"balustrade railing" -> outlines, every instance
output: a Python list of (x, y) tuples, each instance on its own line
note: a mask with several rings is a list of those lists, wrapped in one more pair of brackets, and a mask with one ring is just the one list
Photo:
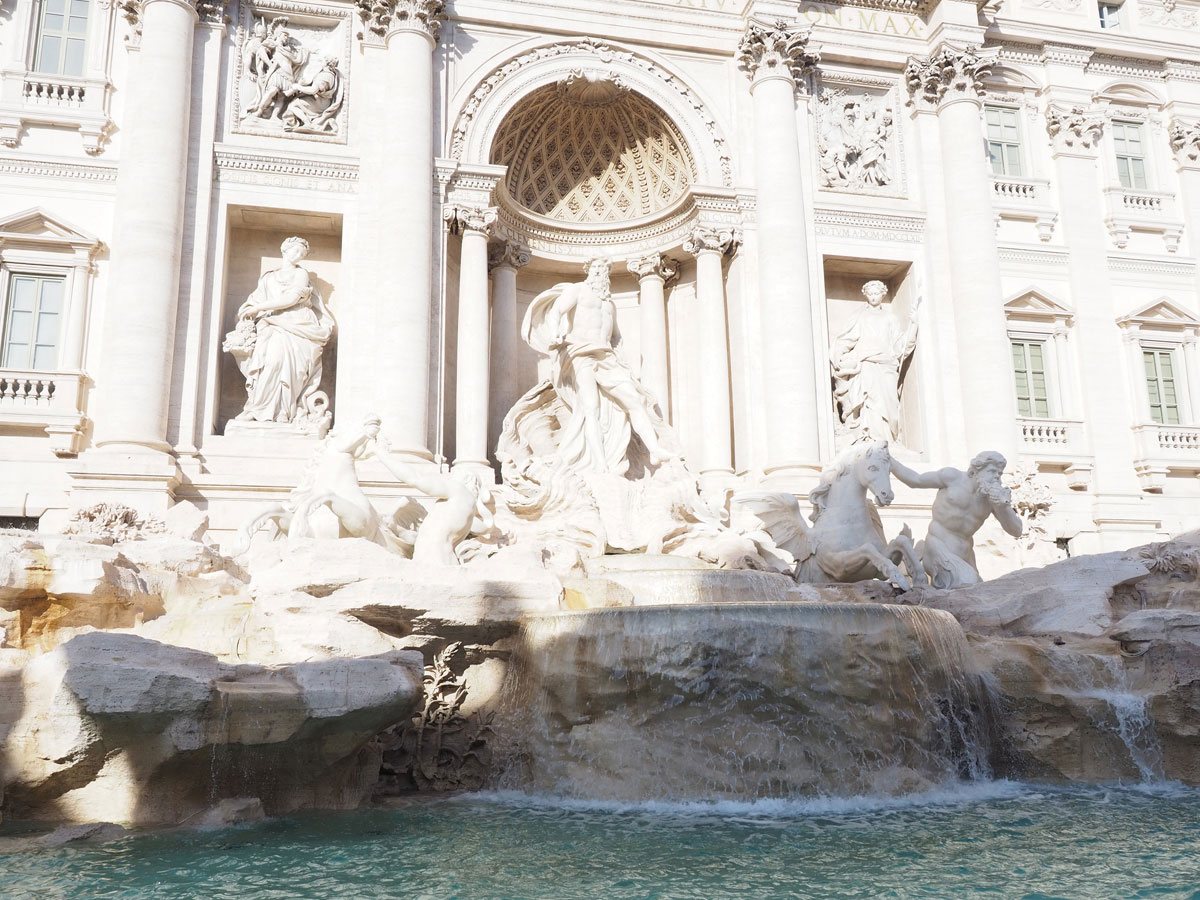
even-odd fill
[(73, 107), (82, 107), (86, 99), (86, 88), (84, 84), (30, 74), (25, 77), (23, 88), (23, 97), (28, 102)]
[(31, 406), (43, 406), (48, 408), (52, 405), (56, 391), (56, 384), (53, 378), (38, 373), (0, 372), (0, 410), (18, 408), (25, 409)]

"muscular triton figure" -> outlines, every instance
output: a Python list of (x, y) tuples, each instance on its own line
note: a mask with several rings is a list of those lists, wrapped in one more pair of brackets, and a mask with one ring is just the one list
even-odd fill
[(950, 467), (927, 473), (918, 473), (892, 458), (891, 471), (899, 480), (910, 487), (921, 489), (938, 489), (932, 508), (932, 520), (925, 540), (917, 544), (916, 548), (932, 585), (942, 589), (981, 582), (974, 555), (973, 537), (990, 515), (994, 516), (1006, 532), (1020, 538), (1023, 528), (1022, 521), (1011, 505), (1011, 493), (1000, 481), (1006, 462), (1005, 457), (994, 451), (984, 451), (976, 456), (965, 471)]

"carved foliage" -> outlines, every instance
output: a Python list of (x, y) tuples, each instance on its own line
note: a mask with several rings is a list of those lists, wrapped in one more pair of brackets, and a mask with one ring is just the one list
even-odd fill
[(1076, 106), (1069, 109), (1052, 105), (1046, 112), (1046, 128), (1056, 151), (1091, 150), (1095, 148), (1102, 134), (1105, 122), (1103, 117)]
[(391, 31), (407, 29), (423, 31), (436, 41), (442, 23), (446, 20), (445, 0), (354, 0), (363, 24), (373, 34), (382, 36)]
[(669, 284), (679, 277), (679, 262), (661, 254), (656, 253), (644, 257), (632, 259), (627, 262), (627, 268), (629, 272), (639, 279), (654, 275), (663, 279), (664, 283)]
[(77, 511), (63, 530), (66, 534), (90, 535), (120, 541), (142, 539), (145, 535), (165, 533), (166, 525), (154, 516), (143, 516), (136, 510), (123, 504), (102, 502)]
[(428, 791), (479, 790), (490, 772), (491, 754), (488, 742), (493, 733), (491, 714), (464, 715), (461, 711), (469, 693), (466, 685), (449, 665), (462, 648), (462, 643), (456, 642), (450, 644), (435, 656), (433, 663), (425, 668), (423, 705), (410, 721), (394, 727), (382, 735), (383, 761), (381, 775), (396, 787)]
[(693, 229), (683, 243), (684, 251), (695, 256), (705, 252), (717, 252), (723, 254), (732, 254), (741, 240), (741, 236), (736, 228), (725, 226), (707, 226), (699, 225)]
[(1177, 118), (1172, 121), (1169, 133), (1170, 145), (1180, 165), (1197, 164), (1200, 160), (1200, 120), (1185, 120)]
[(488, 207), (465, 204), (455, 204), (444, 207), (443, 218), (452, 234), (457, 234), (467, 231), (473, 231), (486, 233), (497, 220), (497, 209), (493, 207)]
[(876, 190), (890, 185), (893, 181), (892, 161), (889, 157), (893, 131), (893, 113), (885, 98), (869, 93), (851, 94), (844, 90), (823, 91), (817, 105), (819, 127), (818, 146), (822, 183), (829, 188), (859, 192)]
[(936, 53), (926, 59), (910, 58), (905, 70), (906, 83), (914, 101), (935, 106), (944, 102), (965, 97), (973, 98), (981, 96), (984, 91), (982, 80), (994, 63), (998, 51), (994, 48), (986, 50), (973, 46), (960, 49), (944, 44)]
[(531, 253), (529, 247), (522, 243), (510, 240), (503, 240), (490, 242), (488, 250), (488, 262), (489, 270), (503, 266), (518, 269), (528, 264), (531, 259)]
[(807, 74), (816, 68), (820, 58), (817, 52), (809, 50), (810, 29), (781, 19), (771, 22), (750, 21), (738, 45), (736, 57), (740, 65), (755, 80), (772, 75), (785, 74), (800, 85)]

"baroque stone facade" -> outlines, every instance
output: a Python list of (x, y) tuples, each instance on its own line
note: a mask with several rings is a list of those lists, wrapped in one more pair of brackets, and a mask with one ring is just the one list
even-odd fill
[[(549, 378), (552, 357), (520, 330), (532, 301), (602, 257), (610, 274), (613, 370), (633, 373), (711, 502), (736, 489), (809, 495), (822, 468), (862, 440), (886, 438), (912, 473), (938, 471), (994, 449), (1054, 497), (1041, 533), (1080, 552), (1129, 546), (1200, 524), (1200, 62), (1190, 5), (1147, 1), (1123, 6), (1119, 28), (1103, 28), (1094, 5), (1050, 0), (995, 10), (966, 0), (827, 2), (764, 0), (614, 0), (606, 5), (558, 3), (552, 34), (533, 0), (487, 0), (460, 14), (441, 0), (273, 0), (96, 2), (62, 27), (33, 0), (6, 0), (0, 23), (0, 459), (0, 519), (62, 529), (77, 511), (118, 502), (149, 520), (183, 500), (205, 508), (217, 539), (231, 541), (252, 512), (302, 486), (327, 426), (347, 437), (377, 413), (388, 450), (356, 463), (369, 504), (387, 518), (406, 494), (433, 509), (439, 468), (491, 483), (506, 415), (526, 392)], [(902, 484), (882, 524), (889, 540), (906, 520), (923, 533), (932, 498)], [(536, 458), (541, 430), (522, 435)]]

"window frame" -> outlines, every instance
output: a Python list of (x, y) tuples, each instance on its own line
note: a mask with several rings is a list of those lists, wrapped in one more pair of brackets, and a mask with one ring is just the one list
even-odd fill
[[(1185, 398), (1181, 394), (1180, 388), (1181, 376), (1185, 382), (1187, 374), (1183, 367), (1181, 358), (1182, 354), (1175, 345), (1167, 342), (1150, 340), (1141, 340), (1139, 344), (1144, 362), (1147, 356), (1153, 356), (1156, 376), (1153, 390), (1148, 370), (1144, 372), (1144, 384), (1149, 411), (1150, 422), (1155, 425), (1171, 427), (1188, 424), (1186, 420)], [(1166, 355), (1170, 362), (1171, 372), (1169, 379), (1174, 402), (1170, 404), (1166, 403), (1162, 386), (1164, 382), (1158, 360), (1161, 355)], [(1162, 411), (1162, 421), (1154, 417), (1155, 404), (1153, 398), (1156, 392), (1160, 399), (1159, 407)], [(1168, 421), (1166, 414), (1167, 409), (1174, 409), (1175, 421)]]
[[(1099, 27), (1103, 30), (1122, 30), (1121, 14), (1124, 2), (1107, 2), (1107, 0), (1098, 0), (1097, 6), (1098, 12), (1098, 21)], [(1113, 24), (1106, 24), (1107, 20), (1106, 13), (1107, 10), (1113, 10), (1116, 14), (1113, 20)]]
[[(1014, 357), (1013, 362), (1013, 385), (1019, 418), (1028, 419), (1053, 420), (1057, 418), (1054, 397), (1054, 391), (1051, 382), (1052, 357), (1049, 345), (1053, 339), (1053, 335), (1038, 333), (1015, 333), (1010, 329), (1008, 333), (1010, 350), (1015, 350), (1016, 345), (1023, 345), (1026, 367), (1025, 373), (1028, 381), (1030, 413), (1021, 412), (1021, 395), (1017, 378), (1018, 374)], [(1042, 396), (1040, 400), (1045, 405), (1045, 415), (1039, 414), (1037, 410), (1038, 399), (1034, 386), (1032, 355), (1029, 351), (1031, 345), (1037, 345), (1041, 351)]]
[[(3, 293), (2, 309), (0, 309), (0, 370), (51, 372), (62, 371), (62, 354), (64, 347), (70, 302), (69, 292), (72, 287), (73, 272), (69, 268), (22, 264), (11, 268), (6, 264), (0, 283)], [(35, 302), (31, 339), (27, 345), (30, 349), (28, 365), (20, 366), (13, 365), (8, 357), (10, 343), (9, 336), (12, 320), (12, 302), (14, 294), (15, 280), (24, 277), (35, 278), (42, 282), (57, 281), (61, 286), (54, 336), (54, 363), (42, 368), (36, 365), (36, 348), (45, 344), (38, 345), (38, 331), (39, 307), (42, 299), (40, 289)]]
[[(1150, 162), (1151, 157), (1147, 145), (1146, 122), (1118, 115), (1110, 119), (1110, 131), (1113, 150), (1113, 158), (1116, 169), (1117, 183), (1122, 189), (1130, 191), (1152, 191), (1151, 167)], [(1122, 154), (1120, 145), (1127, 145), (1126, 132), (1130, 128), (1135, 129), (1138, 135), (1140, 154), (1126, 153)], [(1140, 177), (1143, 183), (1136, 184), (1137, 174), (1130, 169), (1130, 181), (1135, 183), (1126, 184), (1121, 165), (1122, 160), (1140, 162)], [(1118, 129), (1122, 136), (1118, 139)]]
[[(88, 57), (94, 18), (95, 5), (84, 0), (86, 15), (82, 37), (71, 35), (70, 23), (73, 16), (70, 10), (78, 0), (61, 0), (65, 8), (62, 14), (64, 25), (50, 36), (58, 37), (62, 43), (58, 55), (56, 68), (48, 69), (42, 68), (44, 49), (43, 38), (47, 36), (45, 19), (50, 14), (49, 7), (50, 0), (36, 0), (34, 16), (34, 32), (29, 61), (30, 70), (37, 75), (84, 79), (88, 72)], [(78, 72), (66, 72), (68, 54), (67, 47), (70, 41), (80, 41), (81, 45)]]
[[(1002, 178), (1025, 179), (1031, 177), (1025, 145), (1025, 132), (1021, 120), (1021, 107), (1011, 103), (989, 101), (984, 102), (984, 131), (989, 153), (989, 164), (993, 163), (991, 153), (992, 143), (998, 143), (1004, 148), (1015, 147), (1019, 172), (997, 172), (992, 167), (991, 174), (993, 178)], [(1012, 115), (1017, 135), (1016, 142), (993, 141), (990, 132), (991, 124), (988, 120), (988, 114), (991, 110)], [(1007, 169), (1007, 155), (1001, 154), (1002, 167)]]

